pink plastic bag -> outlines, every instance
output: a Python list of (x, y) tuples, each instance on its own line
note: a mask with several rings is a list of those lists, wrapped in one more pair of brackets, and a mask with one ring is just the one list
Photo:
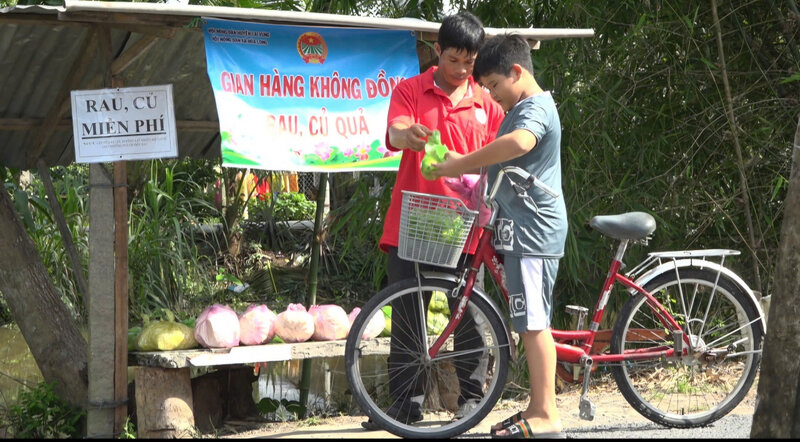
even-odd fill
[[(380, 335), (384, 328), (386, 323), (384, 313), (380, 312), (373, 316), (365, 328), (362, 334), (362, 340), (372, 339)], [(361, 311), (360, 307), (355, 307), (349, 315), (349, 319), (351, 326), (355, 319)]]
[(234, 347), (239, 345), (240, 331), (240, 326), (239, 319), (235, 311), (226, 305), (214, 304), (203, 311), (197, 319), (195, 324), (194, 335), (195, 339), (204, 347), (209, 348), (227, 348)]
[(273, 338), (275, 334), (274, 325), (277, 315), (273, 312), (265, 305), (258, 305), (252, 304), (239, 316), (240, 330), (240, 344), (245, 345), (259, 345), (269, 343)]
[(313, 305), (309, 308), (309, 312), (314, 318), (314, 331), (312, 339), (318, 341), (328, 341), (346, 338), (350, 328), (350, 322), (344, 309), (337, 305), (330, 304), (326, 305)]
[(485, 175), (481, 174), (465, 174), (460, 177), (443, 177), (444, 182), (454, 191), (458, 193), (469, 209), (474, 210), (479, 210), (479, 214), (477, 222), (479, 226), (484, 226), (491, 216), (491, 209), (487, 207), (483, 204), (484, 189), (486, 182)]
[(302, 304), (296, 303), (294, 304), (289, 304), (286, 310), (277, 315), (275, 323), (275, 333), (285, 342), (290, 343), (305, 342), (314, 334), (314, 319), (306, 310)]

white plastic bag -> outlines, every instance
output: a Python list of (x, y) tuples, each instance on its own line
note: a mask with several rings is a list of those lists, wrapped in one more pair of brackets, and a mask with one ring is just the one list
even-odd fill
[(245, 345), (259, 345), (269, 343), (273, 338), (275, 334), (274, 325), (277, 315), (273, 312), (265, 305), (258, 305), (252, 304), (239, 316), (240, 330), (240, 344)]
[(302, 304), (297, 303), (295, 304), (289, 304), (286, 310), (277, 315), (275, 323), (275, 332), (284, 342), (291, 343), (304, 342), (311, 338), (314, 332), (314, 319), (306, 310)]
[[(386, 325), (385, 314), (381, 312), (373, 316), (365, 328), (362, 334), (362, 340), (372, 339), (380, 335)], [(349, 315), (349, 318), (351, 325), (362, 309), (355, 307)]]
[(239, 345), (240, 331), (240, 326), (239, 319), (235, 311), (226, 305), (214, 304), (203, 311), (197, 319), (195, 325), (194, 336), (198, 343), (204, 347), (209, 348), (229, 348)]
[(350, 328), (350, 322), (344, 309), (340, 306), (332, 304), (325, 305), (312, 305), (308, 311), (314, 319), (314, 332), (312, 339), (318, 341), (326, 341), (342, 339), (346, 338)]

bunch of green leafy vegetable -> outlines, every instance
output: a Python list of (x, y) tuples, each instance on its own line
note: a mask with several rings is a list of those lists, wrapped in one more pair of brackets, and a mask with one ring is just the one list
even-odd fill
[(416, 239), (432, 242), (442, 243), (448, 245), (457, 246), (461, 245), (462, 231), (464, 227), (464, 221), (458, 212), (440, 211), (417, 207), (410, 210), (408, 216), (407, 228), (410, 236)]

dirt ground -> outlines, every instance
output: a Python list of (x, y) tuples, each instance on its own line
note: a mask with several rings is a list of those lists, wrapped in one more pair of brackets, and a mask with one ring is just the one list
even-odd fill
[[(385, 431), (370, 432), (362, 430), (360, 423), (365, 420), (365, 416), (340, 416), (325, 418), (313, 418), (295, 422), (258, 423), (252, 422), (227, 422), (215, 435), (207, 435), (203, 437), (228, 438), (382, 438), (398, 438)], [(589, 393), (589, 398), (597, 405), (595, 420), (589, 421), (580, 419), (578, 406), (580, 397), (580, 387), (570, 386), (557, 395), (557, 402), (565, 430), (596, 426), (619, 425), (633, 423), (648, 423), (648, 420), (633, 410), (618, 391), (613, 381), (606, 381), (593, 386)], [(505, 400), (498, 403), (490, 414), (478, 425), (466, 433), (467, 437), (488, 436), (490, 427), (498, 422), (522, 409), (527, 405), (527, 401), (511, 401)], [(731, 414), (753, 415), (757, 381), (746, 397)]]

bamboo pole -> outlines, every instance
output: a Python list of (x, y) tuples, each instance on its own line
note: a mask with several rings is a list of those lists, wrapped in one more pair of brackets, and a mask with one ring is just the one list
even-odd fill
[[(306, 305), (310, 307), (316, 303), (316, 293), (318, 281), (318, 275), (322, 226), (324, 218), (325, 204), (327, 189), (328, 177), (328, 173), (321, 173), (317, 194), (315, 218), (310, 261), (310, 267), (309, 284), (306, 299)], [(312, 364), (312, 359), (304, 359), (302, 363), (301, 375), (300, 394), (299, 400), (301, 408), (301, 412), (303, 419), (307, 414), (307, 406)]]
[(753, 274), (755, 282), (755, 287), (758, 292), (762, 292), (762, 287), (759, 269), (759, 261), (756, 250), (756, 241), (750, 203), (749, 190), (738, 132), (739, 128), (734, 113), (731, 93), (728, 78), (721, 32), (718, 15), (716, 0), (711, 0), (712, 11), (719, 55), (720, 70), (724, 88), (725, 100), (723, 104), (730, 127), (733, 138), (740, 180), (739, 185), (742, 196), (748, 231), (749, 241), (748, 247), (753, 258)]

